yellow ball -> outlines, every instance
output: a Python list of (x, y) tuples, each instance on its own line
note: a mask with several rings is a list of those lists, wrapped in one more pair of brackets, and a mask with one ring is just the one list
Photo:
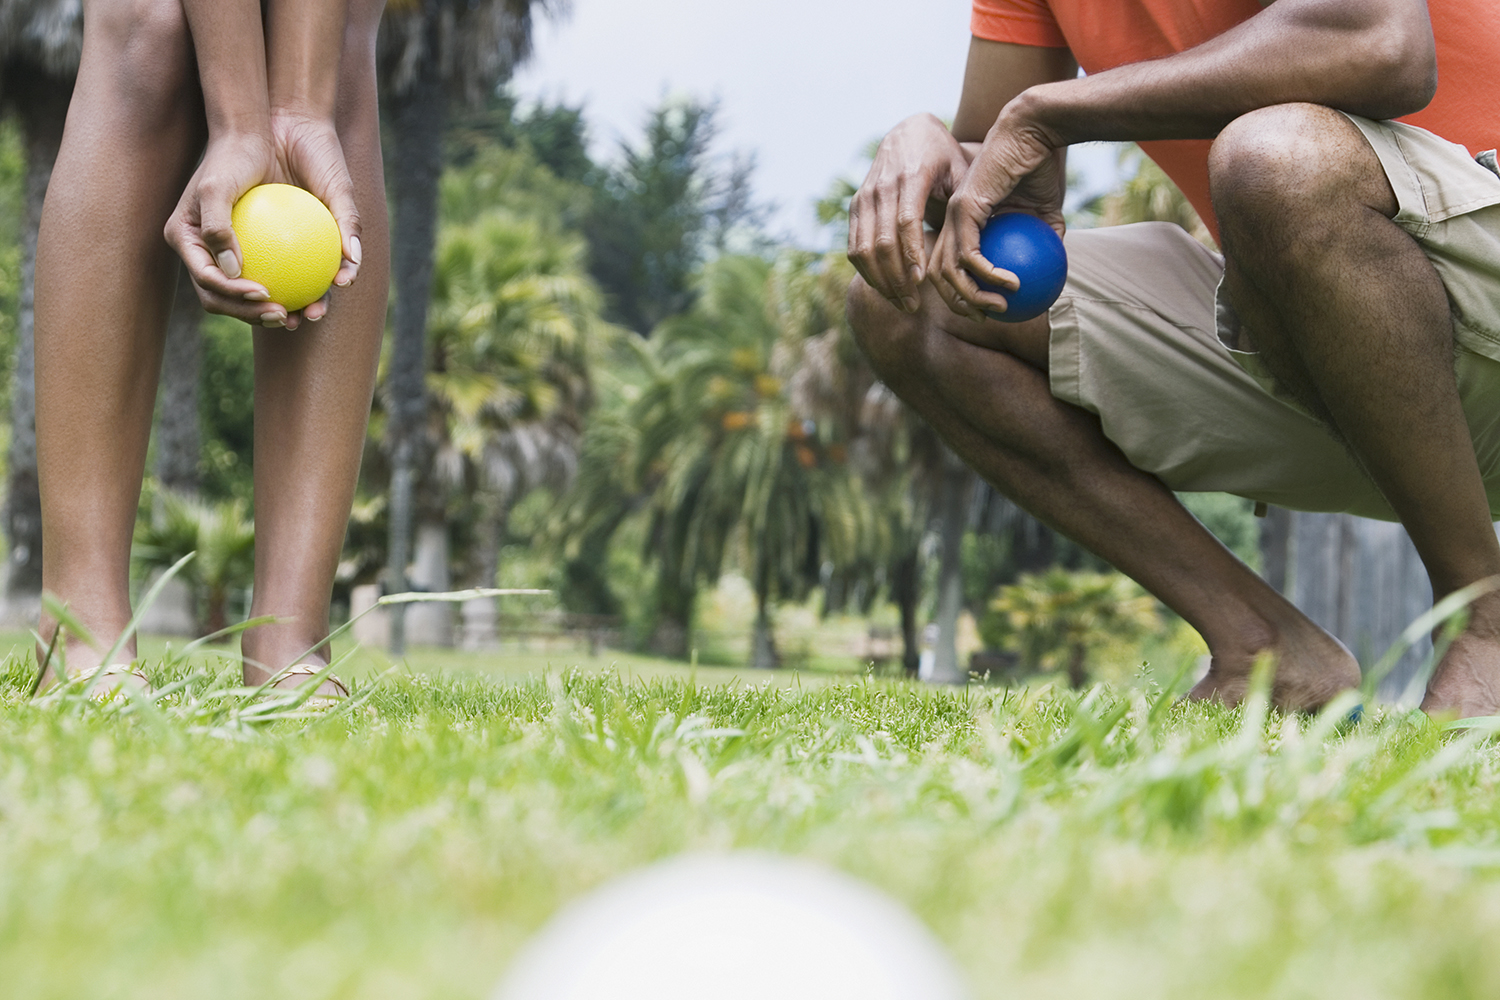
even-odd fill
[(340, 266), (342, 255), (340, 232), (332, 214), (316, 196), (296, 186), (278, 183), (259, 185), (246, 192), (233, 207), (231, 221), (243, 254), (243, 277), (266, 286), (272, 300), (295, 312), (317, 301), (327, 292)]

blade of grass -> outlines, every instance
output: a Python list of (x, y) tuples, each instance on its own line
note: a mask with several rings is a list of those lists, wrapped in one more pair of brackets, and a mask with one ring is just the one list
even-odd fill
[(335, 629), (313, 646), (303, 651), (286, 666), (294, 665), (351, 629), (356, 622), (380, 607), (396, 604), (427, 602), (457, 602), (486, 597), (537, 595), (551, 594), (551, 590), (539, 589), (509, 589), (478, 588), (455, 592), (427, 593), (416, 592), (382, 596), (374, 604)]
[[(27, 698), (33, 698), (39, 689), (42, 680), (49, 665), (60, 636), (62, 635), (62, 627), (55, 630), (50, 642), (46, 642), (46, 652), (40, 663)], [(32, 629), (31, 634), (39, 645), (43, 644), (42, 637)]]
[(185, 657), (205, 645), (218, 639), (227, 637), (260, 625), (273, 623), (282, 619), (274, 615), (262, 615), (234, 624), (194, 640), (185, 645), (178, 655)]
[(138, 609), (103, 658), (102, 663), (105, 666), (111, 665), (115, 657), (135, 633), (141, 621), (168, 582), (196, 556), (196, 552), (190, 552), (175, 563), (160, 576), (139, 603)]

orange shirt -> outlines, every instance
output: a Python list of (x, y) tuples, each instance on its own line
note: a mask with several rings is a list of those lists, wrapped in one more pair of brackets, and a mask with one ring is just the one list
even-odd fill
[[(1258, 0), (973, 0), (972, 33), (983, 39), (1036, 46), (1068, 48), (1085, 72), (1094, 73), (1125, 64), (1168, 56), (1197, 45), (1262, 11)], [(1398, 119), (1462, 144), (1474, 153), (1500, 146), (1500, 4), (1493, 0), (1427, 0), (1436, 43), (1439, 77), (1437, 94), (1425, 110)], [(1206, 222), (1214, 229), (1207, 170), (1208, 140), (1141, 142), (1142, 147), (1180, 187)]]

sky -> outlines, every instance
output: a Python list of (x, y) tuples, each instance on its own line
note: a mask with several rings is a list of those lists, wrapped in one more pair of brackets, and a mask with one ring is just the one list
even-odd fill
[[(541, 21), (534, 34), (534, 56), (515, 76), (514, 88), (521, 98), (583, 104), (594, 156), (611, 157), (620, 140), (636, 141), (646, 113), (666, 95), (688, 95), (720, 102), (721, 152), (748, 150), (758, 157), (753, 183), (759, 197), (776, 205), (768, 223), (772, 233), (814, 248), (825, 248), (830, 236), (817, 226), (812, 207), (838, 176), (858, 181), (865, 173), (864, 149), (904, 117), (925, 110), (950, 119), (956, 109), (968, 44), (969, 0), (573, 0), (570, 15)], [(1113, 149), (1097, 146), (1073, 150), (1069, 162), (1083, 173), (1088, 191), (1108, 190), (1115, 181)]]

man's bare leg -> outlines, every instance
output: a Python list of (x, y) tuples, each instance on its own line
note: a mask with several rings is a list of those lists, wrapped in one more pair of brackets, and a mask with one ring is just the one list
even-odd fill
[[(257, 545), (252, 616), (275, 615), (284, 621), (250, 630), (242, 637), (246, 683), (260, 684), (277, 670), (298, 663), (321, 666), (329, 661), (326, 646), (305, 657), (299, 654), (319, 646), (328, 633), (330, 594), (353, 498), (368, 420), (387, 302), (389, 254), (374, 67), (374, 43), (382, 2), (352, 2), (345, 50), (341, 58), (337, 126), (362, 220), (362, 265), (355, 285), (334, 293), (327, 317), (294, 330), (262, 329), (255, 332), (255, 482)], [(282, 684), (293, 687), (307, 678), (291, 675)]]
[[(82, 64), (42, 217), (36, 273), (36, 414), (44, 544), (44, 587), (60, 596), (102, 644), (110, 644), (130, 621), (129, 559), (165, 332), (179, 262), (160, 236), (202, 146), (204, 126), (185, 19), (176, 0), (165, 0), (151, 7), (114, 0), (93, 0), (88, 4)], [(70, 639), (66, 650), (70, 673), (98, 666), (101, 653)], [(43, 622), (43, 634), (49, 636), (56, 623)]]
[[(1359, 130), (1338, 112), (1312, 105), (1286, 105), (1256, 111), (1232, 123), (1218, 138), (1210, 161), (1214, 198), (1227, 256), (1226, 281), (1247, 332), (1278, 379), (1341, 435), (1403, 522), (1431, 577), (1435, 598), (1500, 572), (1500, 552), (1454, 375), (1452, 322), (1444, 286), (1419, 245), (1392, 221), (1398, 205), (1378, 159)], [(1470, 716), (1500, 713), (1500, 596), (1476, 602), (1470, 627), (1440, 664), (1422, 707), (1432, 712)]]
[(1136, 468), (1105, 438), (1096, 417), (1052, 397), (1046, 377), (1048, 324), (1045, 316), (1022, 325), (974, 324), (952, 315), (930, 286), (923, 285), (921, 309), (916, 315), (903, 314), (857, 278), (850, 295), (850, 319), (865, 351), (886, 383), (935, 427), (955, 451), (1008, 498), (1130, 575), (1196, 628), (1208, 644), (1213, 659), (1210, 673), (1193, 694), (1234, 702), (1244, 695), (1256, 658), (1269, 652), (1278, 662), (1272, 697), (1284, 709), (1313, 709), (1359, 681), (1358, 665), (1348, 651), (1245, 566), (1188, 513), (1160, 481)]

